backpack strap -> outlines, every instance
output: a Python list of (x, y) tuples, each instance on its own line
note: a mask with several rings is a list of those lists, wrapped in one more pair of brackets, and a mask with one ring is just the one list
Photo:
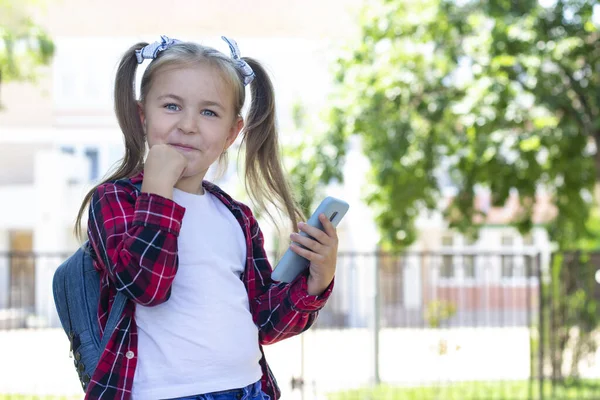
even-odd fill
[(100, 347), (103, 352), (107, 345), (109, 340), (113, 333), (116, 328), (118, 322), (124, 309), (127, 299), (125, 295), (118, 291), (117, 291), (108, 319), (101, 342)]
[[(124, 307), (127, 301), (127, 297), (119, 291), (117, 291), (107, 322), (102, 339), (100, 344), (100, 348), (103, 352), (107, 346), (108, 342), (116, 328), (118, 322), (121, 317)], [(141, 193), (141, 183), (135, 183), (137, 184), (131, 184)]]

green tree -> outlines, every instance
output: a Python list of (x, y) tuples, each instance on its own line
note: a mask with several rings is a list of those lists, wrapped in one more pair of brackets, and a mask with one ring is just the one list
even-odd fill
[[(584, 244), (597, 243), (598, 228), (590, 211), (594, 209), (594, 189), (600, 181), (600, 2), (591, 0), (459, 0), (425, 0), (417, 2), (381, 0), (363, 10), (361, 23), (362, 41), (354, 44), (339, 61), (336, 76), (338, 92), (329, 114), (331, 128), (325, 141), (336, 144), (335, 167), (339, 170), (344, 161), (346, 140), (353, 135), (361, 136), (365, 154), (372, 164), (371, 179), (377, 189), (367, 193), (367, 201), (375, 210), (384, 248), (399, 250), (411, 244), (416, 238), (414, 220), (421, 212), (440, 208), (441, 177), (448, 175), (457, 192), (444, 211), (450, 226), (474, 235), (485, 215), (475, 207), (474, 198), (479, 187), (489, 189), (493, 206), (502, 206), (513, 191), (519, 195), (520, 211), (512, 222), (522, 232), (530, 231), (536, 197), (543, 191), (550, 196), (556, 212), (546, 228), (561, 250), (570, 250)], [(554, 322), (559, 344), (552, 354), (555, 379), (562, 377), (562, 360), (573, 328), (579, 331), (579, 339), (573, 346), (574, 356), (581, 358), (595, 347), (590, 345), (590, 335), (598, 328), (597, 303), (593, 297), (593, 284), (580, 285), (572, 279), (581, 275), (582, 262), (563, 262), (566, 258), (557, 257), (551, 269)]]
[(37, 25), (29, 15), (31, 7), (35, 5), (34, 1), (20, 0), (0, 0), (0, 84), (12, 81), (30, 81), (36, 79), (38, 67), (49, 63), (54, 53), (54, 44), (46, 32)]
[[(322, 136), (323, 131), (315, 126), (318, 118), (310, 118), (303, 103), (298, 101), (292, 106), (293, 130), (287, 134), (291, 138), (283, 148), (284, 161), (289, 174), (290, 182), (292, 189), (305, 217), (309, 218), (318, 204), (324, 197), (324, 186), (332, 181), (342, 181), (341, 172), (333, 156), (336, 152), (335, 146), (330, 143), (326, 143), (326, 138)], [(285, 251), (289, 245), (289, 239), (286, 231), (280, 231), (275, 234), (274, 242), (278, 253)]]
[(594, 184), (600, 175), (600, 155), (596, 150), (600, 141), (600, 47), (598, 22), (600, 11), (597, 1), (556, 1), (542, 6), (536, 1), (465, 1), (427, 0), (415, 2), (384, 0), (364, 10), (362, 21), (362, 41), (339, 60), (337, 73), (338, 95), (330, 111), (331, 129), (326, 140), (338, 144), (337, 167), (343, 163), (346, 141), (350, 135), (361, 135), (377, 190), (367, 194), (367, 201), (378, 211), (377, 220), (386, 247), (396, 249), (409, 245), (415, 238), (414, 220), (420, 212), (439, 207), (441, 174), (447, 171), (458, 192), (445, 212), (450, 225), (468, 233), (474, 233), (477, 228), (473, 222), (481, 212), (473, 206), (476, 187), (490, 188), (493, 205), (503, 205), (512, 190), (518, 191), (522, 211), (514, 222), (522, 232), (531, 229), (533, 208), (539, 187), (549, 192), (558, 213), (548, 228), (551, 237), (559, 243), (585, 236)]
[(297, 199), (306, 218), (311, 215), (318, 201), (323, 198), (322, 190), (325, 184), (334, 181), (341, 181), (342, 177), (341, 171), (333, 156), (337, 151), (334, 145), (326, 143), (319, 129), (313, 127), (314, 121), (307, 117), (304, 105), (300, 102), (296, 102), (293, 106), (292, 113), (294, 128), (293, 136), (297, 138), (284, 148), (284, 154), (290, 174), (290, 181)]

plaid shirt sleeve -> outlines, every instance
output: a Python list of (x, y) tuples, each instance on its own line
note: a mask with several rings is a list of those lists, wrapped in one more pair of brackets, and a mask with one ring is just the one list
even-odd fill
[(267, 258), (264, 248), (264, 238), (256, 220), (248, 210), (248, 215), (252, 240), (253, 258), (253, 275), (256, 292), (251, 298), (250, 305), (255, 322), (259, 328), (259, 342), (265, 345), (274, 343), (301, 333), (310, 328), (317, 318), (319, 310), (323, 308), (332, 293), (334, 282), (319, 296), (312, 296), (308, 294), (308, 271), (300, 275), (292, 283), (282, 283), (276, 282), (271, 279), (272, 268)]
[(88, 235), (98, 261), (97, 268), (104, 268), (117, 289), (138, 304), (146, 306), (153, 306), (165, 302), (169, 298), (172, 283), (178, 269), (177, 240), (185, 209), (173, 201), (155, 194), (141, 193), (136, 196), (137, 192), (128, 186), (115, 183), (107, 183), (99, 186), (93, 195), (89, 212)]

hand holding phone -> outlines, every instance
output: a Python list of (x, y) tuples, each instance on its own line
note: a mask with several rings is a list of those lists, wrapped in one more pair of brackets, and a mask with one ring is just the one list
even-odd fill
[[(336, 227), (349, 209), (348, 203), (332, 197), (326, 197), (305, 224), (321, 231), (325, 231), (323, 225), (319, 219), (319, 214), (324, 214), (334, 227)], [(276, 281), (287, 282), (291, 282), (302, 272), (309, 266), (310, 262), (308, 259), (296, 253), (290, 247), (286, 252), (275, 268), (272, 274), (272, 279)], [(306, 254), (310, 254), (310, 250), (301, 244), (295, 243), (303, 250), (299, 250)], [(299, 235), (313, 240), (317, 240), (302, 230)], [(309, 230), (312, 228), (305, 228)]]

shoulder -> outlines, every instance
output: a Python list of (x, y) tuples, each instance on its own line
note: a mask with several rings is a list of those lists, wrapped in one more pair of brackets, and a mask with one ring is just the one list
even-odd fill
[(138, 191), (135, 184), (141, 184), (141, 179), (137, 177), (132, 178), (127, 178), (107, 181), (102, 183), (95, 188), (93, 196), (92, 195), (93, 202), (104, 201), (123, 201), (134, 202), (138, 196)]

